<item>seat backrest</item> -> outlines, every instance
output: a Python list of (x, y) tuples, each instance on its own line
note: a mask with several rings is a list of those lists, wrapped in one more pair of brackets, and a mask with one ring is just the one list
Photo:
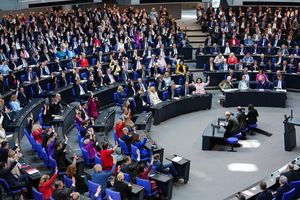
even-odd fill
[(129, 174), (125, 173), (122, 173), (124, 174), (124, 180), (128, 182), (131, 182), (131, 178)]
[(169, 97), (168, 91), (164, 91), (163, 94), (163, 99), (164, 101), (168, 99), (169, 98), (168, 95)]
[(43, 193), (42, 193), (38, 191), (34, 188), (32, 188), (33, 192), (34, 200), (44, 200), (44, 198)]
[[(88, 179), (88, 183), (89, 197), (92, 198), (95, 194), (96, 193), (98, 186), (99, 188), (99, 184), (97, 184), (89, 180)], [(100, 200), (101, 198), (102, 197), (99, 198), (98, 196), (97, 200)], [(99, 196), (101, 196), (100, 194)]]
[(295, 195), (297, 198), (300, 194), (300, 180), (298, 181), (296, 181), (290, 182), (291, 187), (294, 188), (295, 188)]
[(138, 155), (137, 154), (136, 152), (138, 148), (134, 145), (131, 144), (131, 152), (132, 158), (133, 160), (137, 160)]
[(40, 113), (39, 116), (39, 122), (42, 127), (43, 125), (43, 120), (42, 113)]
[(106, 197), (108, 200), (110, 196), (113, 200), (121, 200), (121, 196), (119, 192), (111, 190), (112, 189), (106, 189)]
[(64, 183), (67, 188), (71, 188), (72, 186), (72, 179), (68, 177), (65, 175), (64, 174), (63, 179)]
[(102, 165), (102, 161), (100, 157), (96, 154), (95, 157), (95, 164), (99, 164)]
[(46, 152), (45, 148), (42, 148), (41, 152), (42, 156), (42, 157), (44, 161), (45, 166), (48, 166), (49, 158), (47, 153)]
[(53, 159), (52, 156), (49, 156), (49, 162), (52, 173), (53, 171), (54, 173), (56, 166), (57, 168), (57, 164), (56, 160)]
[(128, 148), (125, 142), (119, 138), (119, 140), (118, 138), (119, 144), (121, 148), (121, 152), (126, 155), (130, 155), (129, 154)]
[(136, 183), (141, 186), (144, 187), (146, 193), (151, 193), (151, 184), (149, 180), (142, 179), (137, 177), (136, 179)]
[(282, 200), (294, 200), (295, 192), (295, 188), (294, 188), (289, 191), (284, 193), (282, 197)]
[(79, 140), (79, 144), (80, 148), (84, 148), (84, 138), (82, 138)]
[(113, 133), (115, 144), (118, 140), (118, 137), (116, 131), (114, 129)]
[(5, 179), (0, 178), (0, 183), (4, 190), (9, 194), (10, 194), (10, 187)]
[(114, 95), (114, 100), (117, 104), (119, 101), (119, 97), (117, 92), (115, 92)]
[(83, 159), (85, 160), (86, 165), (89, 165), (90, 163), (90, 157), (88, 151), (87, 151), (83, 148), (81, 148), (82, 152)]

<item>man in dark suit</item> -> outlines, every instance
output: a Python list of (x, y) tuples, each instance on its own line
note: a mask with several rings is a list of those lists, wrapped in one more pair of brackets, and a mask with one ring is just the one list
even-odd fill
[(116, 83), (116, 81), (113, 75), (112, 74), (110, 69), (107, 69), (106, 73), (104, 77), (104, 83), (107, 85), (111, 85)]
[(270, 190), (267, 189), (267, 185), (266, 182), (262, 181), (260, 183), (260, 189), (261, 191), (257, 197), (256, 200), (272, 200), (273, 198), (273, 196)]
[(165, 82), (160, 74), (158, 74), (157, 76), (156, 83), (156, 87), (158, 88), (155, 88), (159, 91), (163, 90), (164, 89), (166, 85)]
[(274, 193), (275, 200), (281, 200), (284, 193), (290, 191), (291, 189), (291, 187), (288, 183), (288, 181), (287, 177), (283, 176), (280, 176), (279, 178), (279, 182), (280, 186), (277, 190), (275, 194)]
[(75, 98), (80, 99), (87, 100), (87, 91), (83, 88), (85, 87), (82, 87), (80, 83), (80, 79), (77, 79), (75, 85), (74, 83), (74, 88)]
[(17, 94), (17, 98), (20, 103), (21, 107), (23, 107), (27, 105), (29, 101), (27, 98), (27, 96), (25, 94), (24, 87), (21, 86), (19, 89), (18, 93)]
[(87, 82), (87, 89), (88, 91), (92, 91), (92, 92), (96, 90), (97, 87), (94, 79), (94, 75), (92, 74), (91, 73)]
[(223, 126), (226, 130), (224, 136), (225, 138), (230, 137), (234, 135), (239, 133), (240, 132), (238, 120), (233, 116), (231, 112), (227, 111), (225, 114), (226, 118), (225, 124)]
[(65, 187), (63, 182), (61, 181), (56, 181), (55, 184), (55, 189), (52, 196), (55, 199), (68, 199), (70, 198), (70, 194), (75, 190), (75, 183), (75, 179), (72, 179), (73, 183), (72, 181), (72, 184), (71, 188), (69, 188)]
[(297, 181), (300, 180), (300, 173), (299, 171), (294, 169), (294, 165), (291, 163), (290, 162), (287, 166), (286, 171), (280, 174), (283, 176), (287, 177), (287, 179), (289, 183), (293, 181)]
[(138, 90), (142, 89), (144, 93), (145, 92), (147, 91), (147, 87), (145, 83), (144, 84), (141, 78), (138, 78), (138, 83), (136, 85), (136, 90)]
[(128, 129), (129, 128), (124, 127), (126, 128), (123, 128), (122, 133), (123, 131), (123, 136), (120, 138), (125, 142), (129, 152), (131, 152), (131, 148), (132, 136)]
[(0, 153), (0, 162), (5, 162), (5, 163), (7, 162), (9, 147), (9, 145), (7, 141), (3, 141), (1, 144)]
[(4, 80), (3, 75), (0, 75), (0, 94), (4, 94), (5, 91), (9, 91), (8, 90), (5, 84)]
[(194, 82), (193, 78), (190, 72), (191, 71), (187, 71), (184, 77), (184, 82), (188, 82), (190, 85), (193, 81)]
[(124, 174), (121, 172), (120, 171), (117, 175), (117, 179), (114, 184), (114, 186), (117, 192), (119, 192), (121, 195), (121, 199), (124, 200), (129, 200), (133, 199), (131, 197), (131, 193), (132, 187), (130, 183), (128, 184), (124, 182)]
[(269, 82), (266, 81), (264, 76), (263, 75), (260, 81), (259, 81), (257, 85), (257, 89), (270, 89), (270, 85)]

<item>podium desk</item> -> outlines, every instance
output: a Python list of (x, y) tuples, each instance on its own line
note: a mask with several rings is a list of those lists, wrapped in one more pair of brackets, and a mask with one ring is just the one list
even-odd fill
[(172, 162), (175, 168), (179, 174), (179, 176), (183, 178), (184, 180), (184, 184), (186, 184), (187, 183), (189, 179), (190, 165), (190, 160), (187, 159), (182, 157), (182, 159), (181, 160), (177, 162), (173, 160), (173, 159), (177, 157), (177, 155), (173, 155), (166, 157), (166, 159)]
[(158, 172), (151, 171), (149, 175), (149, 179), (151, 180), (155, 180), (157, 184), (158, 188), (162, 190), (162, 192), (167, 198), (169, 200), (172, 198), (173, 180), (173, 177), (171, 176), (166, 175)]
[(215, 144), (219, 142), (223, 142), (224, 140), (225, 128), (221, 126), (220, 128), (213, 128), (212, 124), (218, 124), (218, 122), (219, 121), (215, 120), (213, 122), (206, 127), (203, 133), (202, 138), (202, 150), (212, 150)]
[(300, 126), (300, 118), (289, 118), (286, 120), (284, 120), (284, 141), (285, 151), (292, 151), (296, 146), (296, 131), (295, 126)]

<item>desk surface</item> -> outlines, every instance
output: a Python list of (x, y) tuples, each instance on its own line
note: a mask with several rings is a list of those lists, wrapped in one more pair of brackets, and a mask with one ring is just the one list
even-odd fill
[(218, 120), (214, 120), (213, 122), (206, 127), (203, 133), (203, 136), (210, 137), (220, 138), (224, 138), (225, 131), (226, 131), (224, 127), (220, 126), (220, 128), (214, 128), (215, 130), (213, 135), (213, 128), (211, 124), (216, 125), (218, 124)]
[(173, 179), (173, 178), (174, 177), (170, 176), (157, 172), (151, 171), (149, 174), (149, 178), (150, 178), (158, 182), (167, 183)]
[(289, 123), (299, 126), (300, 126), (300, 118), (291, 118), (293, 119), (289, 119), (288, 122)]
[(174, 158), (178, 156), (179, 155), (170, 155), (172, 156), (167, 156), (166, 159), (167, 160), (174, 162), (177, 164), (182, 165), (184, 165), (190, 162), (191, 161), (187, 159), (180, 156), (179, 157), (183, 158), (178, 162), (173, 161)]

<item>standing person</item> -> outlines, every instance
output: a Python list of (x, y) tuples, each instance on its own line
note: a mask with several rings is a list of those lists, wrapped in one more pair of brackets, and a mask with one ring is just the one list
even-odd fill
[(117, 192), (120, 192), (121, 196), (121, 199), (124, 200), (130, 200), (131, 198), (131, 193), (132, 187), (130, 183), (128, 184), (124, 182), (124, 174), (121, 172), (119, 172), (117, 176), (117, 180), (115, 181), (114, 186)]
[(101, 154), (100, 152), (102, 162), (102, 166), (104, 170), (111, 170), (114, 165), (113, 162), (113, 158), (112, 154), (115, 152), (118, 147), (118, 144), (113, 147), (113, 149), (108, 149), (108, 144), (107, 142), (103, 144), (102, 147)]
[(248, 112), (246, 116), (247, 122), (248, 125), (252, 124), (256, 124), (257, 122), (257, 117), (259, 116), (257, 111), (252, 104), (249, 104), (248, 107)]
[(99, 114), (98, 110), (100, 106), (100, 101), (99, 103), (98, 97), (94, 97), (92, 93), (89, 94), (91, 94), (88, 101), (88, 108), (89, 114), (92, 118), (96, 119), (99, 115)]

